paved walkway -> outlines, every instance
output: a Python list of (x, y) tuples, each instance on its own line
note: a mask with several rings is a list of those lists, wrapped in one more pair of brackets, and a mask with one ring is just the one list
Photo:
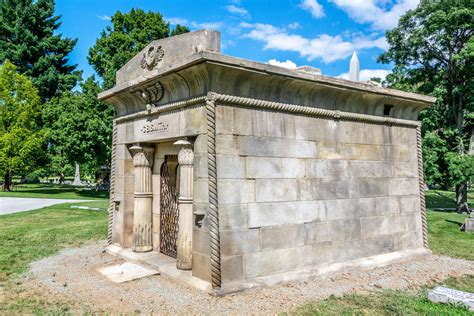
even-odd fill
[(35, 198), (27, 198), (5, 197), (0, 197), (0, 216), (3, 215), (39, 209), (44, 207), (51, 206), (57, 204), (67, 203), (82, 202), (86, 202), (90, 200), (53, 199)]

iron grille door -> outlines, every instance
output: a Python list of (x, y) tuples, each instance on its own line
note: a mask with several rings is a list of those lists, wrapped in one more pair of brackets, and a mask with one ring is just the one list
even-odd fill
[(167, 162), (176, 157), (173, 156), (165, 156), (165, 162), (162, 164), (160, 172), (161, 177), (160, 182), (160, 251), (169, 256), (175, 258), (177, 257), (177, 246), (178, 224), (178, 216), (179, 212), (178, 205), (178, 194), (176, 190), (175, 184), (171, 183)]

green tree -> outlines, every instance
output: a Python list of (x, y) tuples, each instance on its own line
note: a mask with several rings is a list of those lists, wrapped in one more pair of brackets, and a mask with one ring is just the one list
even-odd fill
[(145, 12), (140, 9), (132, 9), (129, 13), (123, 13), (118, 11), (113, 15), (111, 20), (112, 24), (103, 31), (93, 47), (89, 50), (88, 61), (97, 73), (103, 80), (104, 88), (111, 88), (115, 83), (115, 73), (151, 41), (189, 32), (189, 28), (178, 25), (171, 31), (169, 22), (164, 21), (162, 15), (158, 12)]
[(422, 0), (417, 8), (409, 11), (400, 19), (397, 27), (386, 34), (390, 49), (379, 57), (379, 61), (386, 63), (394, 62), (394, 72), (387, 77), (388, 85), (399, 89), (433, 95), (437, 97), (436, 105), (420, 113), (422, 121), (426, 178), (428, 183), (437, 184), (445, 188), (455, 186), (456, 192), (457, 212), (467, 211), (467, 187), (474, 174), (473, 158), (465, 154), (468, 147), (473, 116), (474, 66), (474, 2), (470, 0)]
[(3, 188), (8, 191), (11, 190), (12, 176), (15, 174), (24, 174), (31, 171), (36, 166), (39, 159), (44, 156), (46, 140), (46, 132), (40, 128), (41, 111), (42, 109), (41, 101), (37, 90), (30, 79), (26, 76), (17, 72), (15, 66), (7, 60), (0, 67), (0, 173), (4, 180)]
[(0, 0), (0, 64), (8, 59), (17, 66), (18, 71), (29, 76), (38, 90), (43, 101), (47, 100), (73, 88), (81, 77), (81, 71), (75, 71), (76, 65), (69, 65), (67, 57), (74, 47), (77, 41), (76, 39), (65, 38), (57, 31), (61, 24), (59, 20), (60, 16), (54, 16), (54, 0)]
[(85, 81), (81, 83), (82, 92), (66, 92), (60, 97), (56, 97), (47, 103), (42, 115), (50, 137), (51, 170), (55, 170), (64, 178), (64, 170), (70, 170), (75, 163), (79, 163), (82, 170), (93, 175), (99, 167), (109, 163), (111, 147), (113, 108), (109, 105), (97, 99), (97, 95), (100, 91), (100, 86), (92, 76)]

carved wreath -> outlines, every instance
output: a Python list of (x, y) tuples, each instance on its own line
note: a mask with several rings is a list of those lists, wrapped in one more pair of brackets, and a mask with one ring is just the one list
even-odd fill
[(164, 51), (161, 46), (157, 46), (151, 45), (145, 53), (144, 52), (140, 63), (140, 65), (142, 69), (153, 70), (163, 59), (164, 55)]
[(164, 93), (164, 89), (161, 83), (157, 82), (150, 84), (140, 88), (132, 92), (138, 94), (147, 104), (151, 103), (152, 104), (157, 102), (163, 97)]

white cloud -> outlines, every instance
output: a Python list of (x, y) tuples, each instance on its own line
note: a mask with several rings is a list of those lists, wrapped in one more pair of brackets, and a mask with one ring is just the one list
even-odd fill
[(296, 22), (292, 22), (294, 23), (290, 23), (288, 26), (289, 29), (297, 29), (301, 28), (301, 27), (300, 23)]
[(304, 57), (309, 61), (319, 58), (323, 60), (323, 62), (328, 63), (338, 60), (344, 59), (349, 56), (355, 51), (372, 48), (387, 49), (387, 43), (384, 37), (377, 38), (373, 38), (361, 36), (353, 37), (350, 41), (345, 39), (339, 35), (333, 36), (326, 34), (321, 34), (314, 38), (307, 38), (294, 34), (289, 34), (287, 31), (268, 24), (257, 24), (241, 23), (240, 26), (251, 30), (244, 36), (264, 43), (264, 49), (272, 49), (276, 50), (298, 52), (300, 56)]
[(226, 8), (228, 12), (239, 15), (240, 16), (244, 18), (250, 18), (250, 14), (249, 13), (245, 8), (239, 7), (235, 5), (229, 5), (224, 8)]
[(323, 6), (316, 1), (318, 0), (303, 0), (300, 5), (301, 8), (310, 12), (312, 16), (316, 18), (320, 18), (324, 16), (325, 15), (324, 12)]
[(418, 4), (420, 0), (397, 0), (392, 6), (392, 1), (382, 0), (329, 0), (338, 7), (343, 10), (354, 20), (359, 23), (370, 23), (374, 29), (383, 30), (391, 29), (396, 26), (401, 15), (402, 15), (407, 11), (415, 8)]
[(110, 21), (111, 19), (111, 17), (107, 15), (100, 15), (96, 17), (99, 18), (101, 20)]
[(173, 17), (169, 18), (164, 18), (170, 22), (170, 24), (175, 25), (179, 24), (181, 25), (188, 24), (188, 20), (182, 18), (176, 17)]
[[(391, 73), (391, 71), (383, 69), (364, 69), (360, 71), (360, 75), (359, 77), (360, 81), (367, 81), (375, 77), (381, 78), (383, 80), (385, 79), (387, 75)], [(348, 80), (349, 80), (349, 72), (345, 73), (343, 73), (336, 77)]]
[(286, 68), (291, 69), (296, 69), (297, 67), (296, 63), (290, 60), (283, 61), (279, 61), (275, 59), (270, 59), (269, 61), (268, 59), (268, 64), (272, 65)]
[(223, 22), (202, 22), (190, 21), (184, 18), (174, 17), (165, 17), (164, 19), (170, 22), (171, 25), (174, 25), (179, 24), (183, 26), (187, 26), (192, 28), (195, 29), (219, 29), (223, 26)]

